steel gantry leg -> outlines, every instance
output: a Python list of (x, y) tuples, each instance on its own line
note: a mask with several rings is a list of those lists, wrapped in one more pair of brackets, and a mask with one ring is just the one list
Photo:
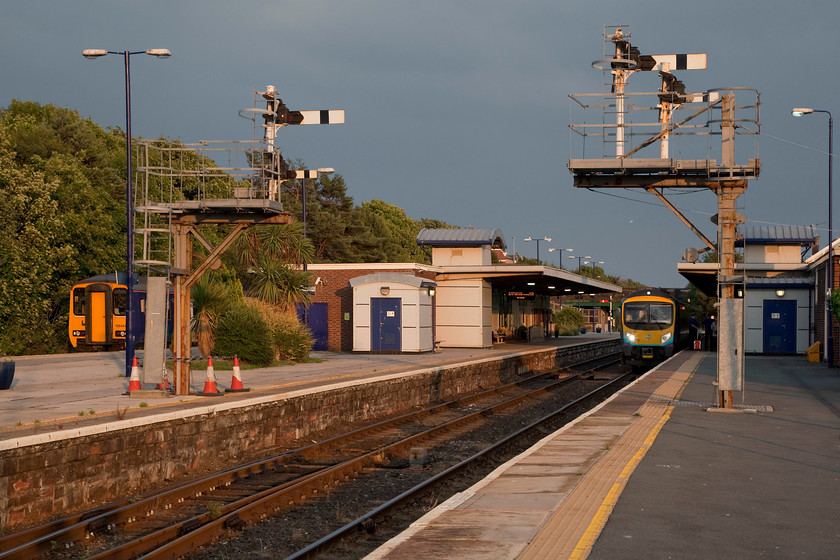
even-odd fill
[(173, 224), (176, 270), (179, 274), (175, 278), (175, 341), (174, 364), (175, 395), (188, 395), (190, 390), (191, 316), (191, 288), (213, 264), (241, 235), (249, 227), (249, 223), (236, 223), (233, 229), (218, 246), (211, 250), (209, 254), (193, 272), (192, 267), (193, 254), (191, 234), (209, 249), (211, 247), (195, 228), (194, 224)]

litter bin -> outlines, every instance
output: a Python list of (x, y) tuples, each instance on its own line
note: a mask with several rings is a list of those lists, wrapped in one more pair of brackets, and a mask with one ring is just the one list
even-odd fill
[(820, 343), (821, 342), (817, 341), (806, 350), (807, 362), (812, 363), (820, 363)]
[(15, 369), (15, 361), (2, 361), (0, 364), (0, 390), (6, 390), (10, 389), (14, 377)]

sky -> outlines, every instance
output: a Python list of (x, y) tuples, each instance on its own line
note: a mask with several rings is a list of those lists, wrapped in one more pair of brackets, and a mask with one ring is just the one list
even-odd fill
[[(120, 55), (87, 60), (80, 53), (86, 48), (126, 51), (168, 48), (172, 58), (131, 56), (132, 134), (144, 138), (168, 137), (190, 143), (205, 140), (251, 140), (254, 124), (239, 116), (240, 109), (254, 107), (255, 92), (270, 84), (291, 110), (345, 109), (346, 124), (283, 127), (276, 143), (287, 159), (304, 161), (308, 168), (332, 167), (344, 177), (349, 195), (359, 204), (376, 198), (401, 207), (414, 219), (435, 218), (460, 227), (501, 228), (510, 252), (514, 251), (558, 265), (558, 249), (567, 249), (564, 267), (576, 269), (579, 257), (592, 256), (608, 274), (659, 287), (683, 287), (687, 282), (676, 270), (686, 247), (702, 248), (702, 242), (653, 196), (638, 190), (577, 189), (566, 165), (576, 146), (570, 135), (570, 94), (603, 93), (605, 77), (591, 62), (604, 58), (604, 26), (621, 26), (643, 54), (707, 53), (707, 69), (674, 72), (690, 92), (735, 86), (760, 91), (760, 133), (735, 160), (760, 157), (761, 172), (736, 204), (751, 225), (814, 225), (823, 242), (828, 236), (828, 118), (822, 113), (794, 119), (790, 108), (803, 106), (835, 111), (840, 82), (832, 55), (840, 5), (834, 0), (800, 0), (791, 15), (789, 2), (721, 0), (687, 4), (661, 1), (414, 0), (197, 0), (121, 2), (110, 0), (3, 0), (0, 25), (0, 109), (15, 99), (67, 107), (102, 126), (125, 128), (124, 64)], [(715, 239), (716, 197), (709, 191), (669, 192), (668, 197), (708, 238)], [(660, 82), (654, 71), (632, 75), (627, 91), (655, 91)], [(524, 242), (525, 237), (552, 238), (552, 242)], [(678, 155), (686, 159), (706, 159), (702, 153)]]

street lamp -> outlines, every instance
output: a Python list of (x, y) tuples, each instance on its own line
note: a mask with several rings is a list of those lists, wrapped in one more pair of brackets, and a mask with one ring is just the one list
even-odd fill
[[(833, 141), (833, 118), (830, 111), (810, 108), (794, 108), (791, 112), (793, 116), (798, 117), (814, 113), (824, 113), (828, 115), (829, 133), (828, 162), (828, 259), (828, 289), (826, 294), (826, 298), (830, 297), (831, 292), (834, 288), (833, 259), (833, 238), (832, 215), (832, 177)], [(829, 310), (829, 302), (827, 301), (825, 306), (826, 322), (828, 331), (827, 338), (827, 351), (826, 356), (829, 368), (833, 368), (834, 356), (834, 343), (832, 314)]]
[(580, 274), (581, 270), (581, 259), (590, 259), (593, 257), (587, 256), (581, 257), (569, 256), (570, 259), (574, 259), (577, 258), (578, 260), (578, 264), (577, 273)]
[(565, 248), (567, 249), (559, 248), (549, 248), (548, 251), (550, 252), (559, 251), (559, 259), (558, 257), (559, 266), (562, 270), (563, 267), (562, 262), (562, 251), (567, 251), (571, 252), (574, 250), (571, 248)]
[(168, 49), (150, 49), (143, 51), (111, 51), (100, 49), (85, 49), (82, 53), (85, 58), (92, 59), (111, 54), (124, 56), (125, 71), (126, 133), (126, 153), (127, 161), (126, 196), (127, 218), (127, 238), (126, 321), (125, 338), (126, 352), (126, 377), (130, 376), (135, 353), (135, 345), (133, 325), (133, 257), (134, 241), (133, 198), (131, 152), (130, 70), (130, 55), (144, 54), (161, 58), (167, 58), (172, 55)]
[[(326, 174), (330, 174), (334, 173), (334, 168), (320, 168), (316, 170), (299, 169), (295, 171), (295, 179), (302, 179), (302, 211), (303, 237), (307, 238), (307, 224), (306, 201), (306, 178), (317, 179), (319, 173)], [(303, 270), (307, 271), (307, 263), (303, 262)]]
[(539, 238), (534, 238), (529, 236), (523, 239), (527, 242), (534, 241), (537, 243), (536, 256), (536, 258), (538, 262), (540, 261), (539, 256), (539, 242), (542, 241), (550, 242), (551, 238), (547, 237)]

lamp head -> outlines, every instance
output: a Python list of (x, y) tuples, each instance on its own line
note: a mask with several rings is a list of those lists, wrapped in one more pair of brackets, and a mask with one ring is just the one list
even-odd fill
[(811, 108), (793, 108), (791, 112), (792, 115), (798, 117), (813, 113), (815, 109)]
[(171, 52), (167, 49), (149, 49), (145, 51), (145, 54), (158, 57), (159, 58), (167, 58), (171, 56)]
[(86, 58), (92, 59), (107, 55), (109, 51), (101, 49), (85, 49), (82, 54)]
[(320, 168), (317, 170), (319, 173), (330, 174), (334, 173), (334, 168)]

